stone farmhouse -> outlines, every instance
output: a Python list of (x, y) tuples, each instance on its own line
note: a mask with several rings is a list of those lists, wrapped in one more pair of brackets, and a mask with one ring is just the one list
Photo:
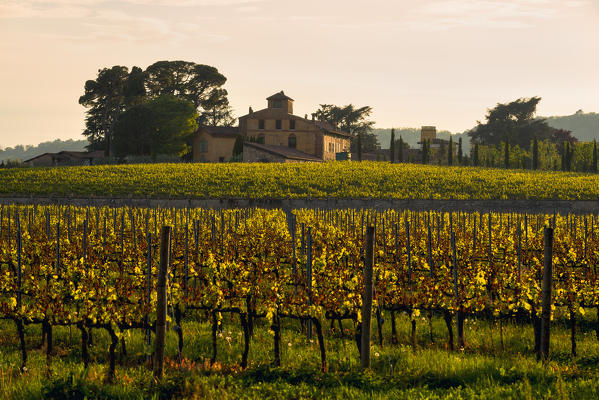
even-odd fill
[(267, 108), (254, 112), (250, 106), (248, 114), (239, 118), (239, 127), (201, 127), (196, 133), (193, 140), (193, 160), (201, 162), (222, 162), (231, 160), (236, 139), (240, 136), (244, 139), (242, 161), (247, 162), (312, 162), (333, 160), (350, 152), (350, 143), (352, 136), (323, 121), (293, 115), (293, 100), (282, 91), (267, 98)]
[(99, 150), (91, 152), (71, 151), (61, 151), (57, 153), (45, 153), (22, 162), (28, 166), (50, 166), (73, 165), (93, 165), (104, 158), (104, 151)]

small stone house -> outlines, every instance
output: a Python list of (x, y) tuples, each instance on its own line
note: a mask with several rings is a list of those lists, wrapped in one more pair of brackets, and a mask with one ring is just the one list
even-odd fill
[(197, 162), (224, 162), (228, 161), (232, 158), (234, 145), (236, 138), (240, 135), (238, 127), (202, 127), (198, 129), (193, 138), (193, 160)]

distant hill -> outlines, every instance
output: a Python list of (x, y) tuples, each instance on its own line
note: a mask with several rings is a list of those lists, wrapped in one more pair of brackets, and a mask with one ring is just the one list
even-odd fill
[(48, 152), (52, 153), (65, 150), (68, 151), (86, 151), (86, 146), (90, 143), (86, 140), (64, 140), (57, 139), (53, 141), (42, 142), (36, 146), (30, 145), (18, 145), (14, 147), (8, 147), (0, 150), (0, 162), (4, 161), (5, 162), (9, 160), (17, 161), (23, 161)]
[[(593, 139), (599, 140), (599, 113), (584, 113), (581, 109), (576, 114), (565, 116), (539, 117), (546, 119), (548, 124), (557, 129), (563, 129), (572, 131), (574, 137), (581, 141), (593, 141)], [(410, 147), (415, 148), (420, 146), (416, 143), (420, 140), (420, 128), (396, 128), (395, 131), (397, 141), (402, 136), (404, 141), (408, 143)], [(389, 149), (391, 129), (387, 128), (385, 129), (374, 129), (373, 132), (377, 137), (382, 149)], [(465, 130), (465, 132), (452, 135), (456, 143), (461, 136), (463, 140), (463, 149), (465, 153), (470, 152), (470, 140)], [(448, 139), (451, 132), (446, 130), (437, 131), (438, 138)]]
[(574, 136), (581, 141), (591, 141), (595, 139), (599, 140), (599, 113), (584, 113), (581, 109), (574, 114), (567, 116), (562, 116), (544, 117), (549, 125), (557, 129), (563, 129), (572, 131)]

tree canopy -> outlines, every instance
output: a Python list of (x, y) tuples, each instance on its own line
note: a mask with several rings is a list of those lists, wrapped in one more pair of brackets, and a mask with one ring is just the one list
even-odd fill
[[(313, 114), (319, 120), (327, 122), (347, 133), (352, 134), (355, 138), (359, 133), (361, 137), (361, 147), (363, 152), (370, 152), (380, 148), (377, 137), (372, 133), (375, 122), (368, 119), (372, 112), (372, 107), (366, 106), (357, 108), (352, 104), (340, 107), (335, 105), (327, 104), (321, 104), (319, 109)], [(357, 152), (358, 140), (352, 140), (351, 147), (351, 152)]]
[(159, 154), (174, 155), (183, 155), (189, 151), (188, 140), (197, 128), (197, 112), (193, 104), (186, 100), (178, 98), (172, 95), (162, 95), (144, 103), (131, 107), (120, 116), (115, 127), (115, 151), (118, 156), (135, 155), (150, 155), (154, 157)]
[[(173, 96), (190, 103), (196, 112), (196, 124), (213, 126), (220, 125), (231, 126), (234, 122), (226, 91), (222, 87), (226, 81), (226, 77), (213, 67), (185, 61), (160, 61), (151, 65), (145, 70), (134, 66), (129, 73), (128, 67), (116, 66), (99, 70), (96, 79), (86, 81), (84, 95), (80, 97), (79, 103), (88, 108), (86, 115), (86, 128), (83, 134), (90, 141), (89, 150), (104, 150), (108, 156), (114, 155), (113, 142), (119, 140), (119, 151), (123, 151), (123, 140), (116, 138), (115, 125), (122, 115), (127, 111), (164, 96)], [(127, 118), (133, 118), (133, 114), (141, 115), (149, 109), (141, 107), (132, 112)], [(163, 101), (156, 102), (153, 107), (170, 104)], [(148, 121), (142, 121), (143, 125)]]
[(522, 98), (506, 104), (498, 104), (495, 108), (488, 110), (486, 117), (487, 123), (478, 122), (477, 126), (468, 133), (473, 143), (488, 145), (500, 146), (502, 142), (508, 141), (512, 144), (528, 149), (532, 141), (535, 137), (539, 140), (551, 139), (554, 129), (549, 126), (544, 119), (535, 119), (536, 108), (541, 99), (540, 97), (532, 97), (530, 98)]

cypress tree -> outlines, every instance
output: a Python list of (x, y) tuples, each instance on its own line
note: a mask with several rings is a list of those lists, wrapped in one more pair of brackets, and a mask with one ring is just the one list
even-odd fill
[(510, 156), (509, 152), (510, 150), (509, 139), (506, 139), (505, 145), (504, 164), (505, 168), (508, 169), (510, 165), (509, 166)]
[(243, 154), (243, 148), (244, 138), (242, 135), (238, 135), (234, 143), (233, 152), (232, 150), (232, 155), (236, 162), (237, 161), (241, 161), (241, 158)]
[(395, 162), (395, 132), (393, 127), (391, 131), (390, 151), (390, 162), (393, 163)]
[(401, 135), (400, 134), (398, 153), (398, 162), (403, 163), (404, 159), (403, 160), (403, 155), (404, 143)]
[(567, 142), (564, 141), (562, 145), (561, 156), (561, 170), (564, 171), (566, 170), (566, 153), (567, 151), (566, 146)]
[(477, 142), (474, 147), (473, 155), (472, 158), (472, 162), (474, 166), (479, 166), (479, 146)]
[(567, 170), (570, 171), (572, 170), (572, 161), (574, 153), (574, 149), (573, 145), (568, 142), (567, 164)]
[(362, 143), (361, 132), (358, 132), (357, 139), (357, 151), (358, 161), (362, 161)]
[(463, 161), (463, 156), (462, 143), (462, 139), (460, 136), (459, 140), (458, 149), (458, 164), (461, 165), (462, 165)]
[(451, 135), (450, 138), (448, 150), (448, 164), (449, 166), (453, 165), (453, 139)]
[(532, 169), (535, 170), (537, 170), (539, 165), (538, 154), (538, 140), (535, 136), (533, 143), (532, 165)]
[(595, 138), (594, 140), (593, 149), (592, 168), (592, 172), (597, 172), (598, 155), (597, 152), (597, 143)]
[(428, 162), (428, 140), (425, 140), (422, 144), (422, 148), (421, 153), (422, 151), (422, 162), (423, 164), (427, 164)]

